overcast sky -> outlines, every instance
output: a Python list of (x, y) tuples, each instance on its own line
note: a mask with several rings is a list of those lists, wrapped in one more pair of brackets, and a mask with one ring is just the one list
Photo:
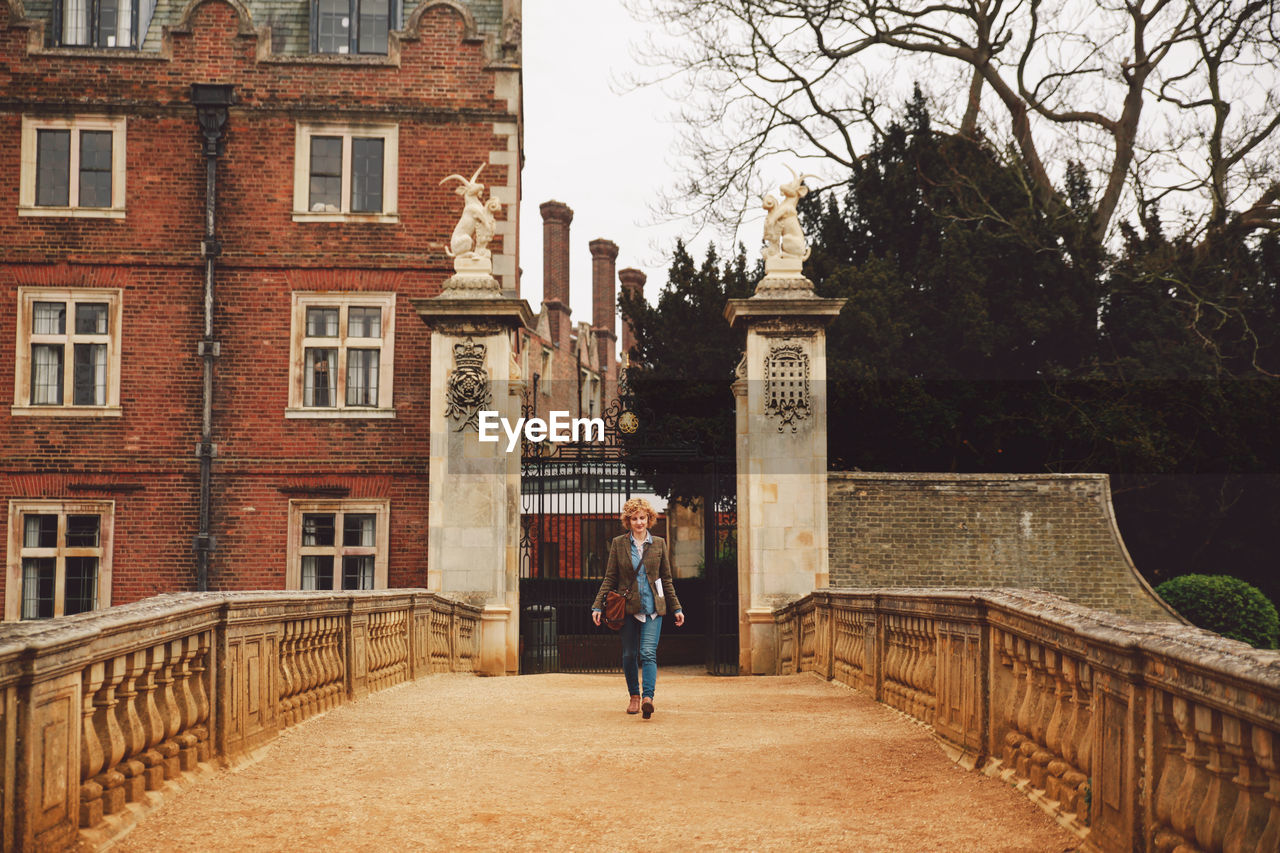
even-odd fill
[(674, 130), (664, 120), (670, 108), (659, 89), (648, 89), (620, 94), (616, 83), (636, 67), (633, 48), (643, 31), (617, 0), (523, 0), (524, 140), (526, 151), (520, 221), (521, 295), (538, 311), (543, 292), (542, 221), (538, 206), (551, 198), (566, 203), (575, 213), (570, 229), (571, 305), (575, 322), (591, 320), (591, 261), (588, 243), (595, 238), (612, 239), (619, 247), (617, 268), (635, 267), (647, 273), (646, 295), (652, 302), (666, 280), (666, 258), (677, 236), (693, 237), (693, 227), (687, 223), (653, 224), (650, 202), (672, 177)]

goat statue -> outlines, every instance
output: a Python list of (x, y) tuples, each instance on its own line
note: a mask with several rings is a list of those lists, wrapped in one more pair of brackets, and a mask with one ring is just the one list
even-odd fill
[(501, 211), (501, 202), (494, 197), (482, 202), (481, 195), (486, 186), (477, 180), (486, 164), (482, 164), (469, 179), (456, 174), (448, 176), (441, 181), (441, 185), (453, 179), (461, 184), (454, 191), (464, 199), (464, 207), (460, 218), (452, 233), (449, 247), (445, 253), (454, 258), (456, 267), (458, 260), (476, 262), (490, 259), (491, 255), (488, 245), (495, 231), (495, 214)]
[(771, 261), (789, 261), (797, 263), (807, 259), (810, 252), (798, 219), (797, 208), (799, 199), (809, 192), (803, 180), (811, 175), (799, 174), (787, 166), (793, 177), (792, 181), (779, 185), (783, 197), (781, 203), (771, 194), (766, 194), (762, 206), (767, 212), (764, 228), (764, 258), (768, 269)]

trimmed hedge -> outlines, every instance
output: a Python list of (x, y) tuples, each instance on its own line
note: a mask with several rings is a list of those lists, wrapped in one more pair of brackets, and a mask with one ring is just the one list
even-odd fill
[(1277, 648), (1280, 643), (1280, 614), (1268, 598), (1254, 586), (1238, 578), (1222, 575), (1188, 574), (1168, 580), (1157, 587), (1156, 592), (1177, 611), (1196, 626), (1210, 630), (1229, 638), (1245, 642), (1257, 648)]

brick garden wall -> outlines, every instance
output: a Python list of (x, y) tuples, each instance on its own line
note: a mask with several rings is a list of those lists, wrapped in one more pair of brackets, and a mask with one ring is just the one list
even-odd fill
[(832, 587), (1011, 587), (1049, 591), (1083, 605), (1143, 619), (1168, 620), (1177, 618), (1136, 572), (1116, 528), (1106, 475), (975, 475), (831, 473), (828, 480), (830, 569)]

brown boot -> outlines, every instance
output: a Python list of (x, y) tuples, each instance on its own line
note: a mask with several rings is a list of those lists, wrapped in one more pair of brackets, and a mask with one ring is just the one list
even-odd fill
[(641, 697), (637, 695), (632, 695), (628, 706), (626, 712), (628, 714), (634, 715), (639, 713), (641, 708)]
[(652, 698), (645, 698), (641, 707), (643, 714), (643, 719), (648, 720), (654, 712), (654, 707)]

